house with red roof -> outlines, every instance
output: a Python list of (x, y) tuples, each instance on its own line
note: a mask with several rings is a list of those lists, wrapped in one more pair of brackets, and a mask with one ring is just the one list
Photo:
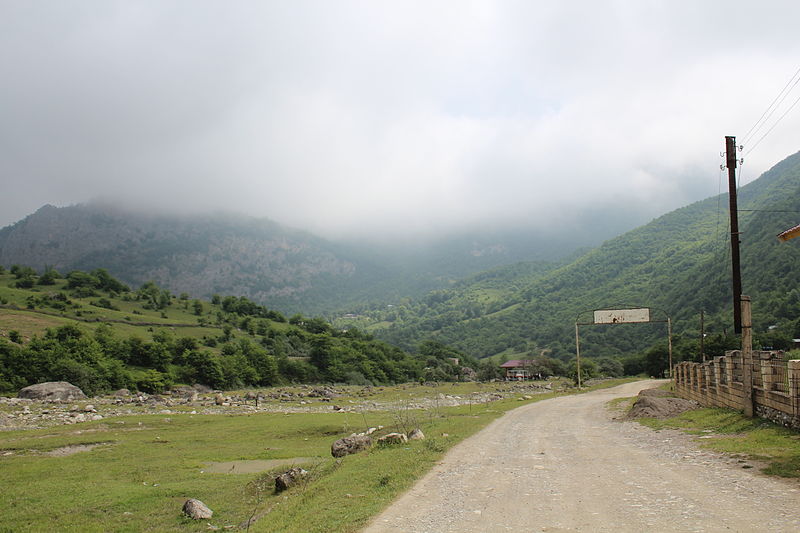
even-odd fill
[(500, 365), (505, 371), (505, 380), (523, 381), (529, 379), (541, 379), (541, 374), (536, 375), (531, 373), (531, 369), (535, 361), (526, 359), (524, 360), (510, 360)]

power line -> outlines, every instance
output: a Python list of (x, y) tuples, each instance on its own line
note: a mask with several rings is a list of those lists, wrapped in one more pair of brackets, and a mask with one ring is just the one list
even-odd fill
[[(761, 142), (777, 125), (795, 106), (800, 100), (800, 95), (792, 104), (777, 120), (763, 136), (751, 147), (749, 149), (745, 154), (746, 155), (753, 151)], [(800, 81), (800, 78), (797, 80)]]
[[(759, 118), (742, 138), (742, 143), (745, 144), (750, 140), (750, 134), (755, 135), (764, 125), (791, 91), (797, 84), (800, 80), (798, 76), (800, 73), (800, 68), (797, 70)], [(787, 92), (787, 89), (791, 83), (791, 88)]]
[(755, 212), (778, 213), (791, 213), (795, 214), (800, 213), (800, 211), (796, 210), (778, 210), (758, 209), (738, 209), (739, 212)]

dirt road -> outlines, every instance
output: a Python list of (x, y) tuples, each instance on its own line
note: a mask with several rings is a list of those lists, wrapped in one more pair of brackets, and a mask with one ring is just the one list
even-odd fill
[(654, 387), (658, 382), (644, 381), (605, 390), (542, 401), (512, 411), (476, 435), (451, 450), (439, 465), (367, 527), (364, 533), (523, 532), (631, 532), (666, 531), (710, 532), (800, 531), (800, 483), (765, 477), (738, 460), (698, 449), (688, 437), (673, 431), (653, 431), (634, 422), (615, 422), (605, 404), (615, 397), (635, 396), (640, 389)]

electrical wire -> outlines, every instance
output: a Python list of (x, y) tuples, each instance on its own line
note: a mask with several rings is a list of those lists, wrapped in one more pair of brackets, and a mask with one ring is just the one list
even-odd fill
[(794, 210), (779, 210), (757, 209), (739, 209), (736, 211), (743, 212), (755, 212), (778, 213), (791, 213), (795, 214), (800, 213), (800, 211)]
[[(748, 150), (744, 155), (747, 155), (753, 151), (761, 142), (777, 125), (797, 104), (800, 100), (800, 95), (792, 104), (777, 120), (763, 136), (751, 147)], [(797, 80), (800, 81), (800, 79)]]
[[(797, 84), (800, 80), (798, 76), (800, 73), (800, 68), (797, 70), (759, 118), (742, 138), (741, 142), (744, 144), (750, 140), (750, 134), (755, 135), (764, 125)], [(791, 89), (786, 89), (791, 85)]]

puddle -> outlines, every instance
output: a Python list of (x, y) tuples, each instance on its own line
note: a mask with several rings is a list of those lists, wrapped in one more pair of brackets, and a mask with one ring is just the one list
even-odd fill
[(265, 471), (282, 466), (291, 466), (304, 463), (319, 462), (323, 459), (319, 457), (297, 457), (295, 458), (264, 460), (245, 460), (222, 462), (208, 463), (203, 471), (209, 473), (251, 474)]

